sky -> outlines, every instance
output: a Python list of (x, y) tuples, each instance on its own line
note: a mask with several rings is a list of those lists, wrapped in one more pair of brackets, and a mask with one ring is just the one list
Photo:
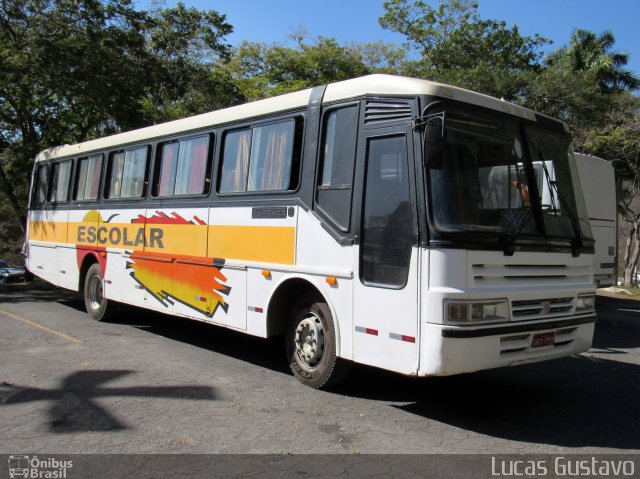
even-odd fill
[[(318, 36), (334, 37), (341, 43), (357, 42), (362, 43), (380, 40), (390, 43), (400, 44), (405, 40), (402, 35), (384, 30), (378, 25), (378, 19), (384, 12), (382, 0), (182, 0), (186, 5), (204, 9), (212, 9), (227, 15), (227, 22), (234, 26), (234, 32), (226, 38), (234, 46), (245, 40), (271, 43), (285, 41), (287, 35), (304, 27), (312, 38)], [(486, 19), (505, 20), (509, 26), (517, 25), (523, 35), (539, 34), (554, 41), (548, 49), (555, 49), (569, 42), (572, 31), (577, 28), (587, 29), (599, 33), (605, 30), (612, 30), (616, 39), (614, 51), (625, 52), (630, 55), (629, 69), (640, 75), (640, 0), (478, 0), (480, 17)], [(149, 0), (138, 0), (137, 4), (144, 8)], [(167, 6), (175, 5), (175, 1), (167, 0)]]

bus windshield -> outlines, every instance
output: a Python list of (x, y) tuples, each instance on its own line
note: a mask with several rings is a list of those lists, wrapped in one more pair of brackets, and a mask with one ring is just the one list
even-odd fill
[(447, 108), (444, 113), (444, 155), (442, 161), (428, 167), (431, 224), (441, 233), (473, 232), (502, 238), (520, 236), (572, 240), (592, 237), (576, 173), (569, 136), (550, 131), (528, 122), (524, 124), (521, 119), (489, 112), (467, 111), (456, 108)]

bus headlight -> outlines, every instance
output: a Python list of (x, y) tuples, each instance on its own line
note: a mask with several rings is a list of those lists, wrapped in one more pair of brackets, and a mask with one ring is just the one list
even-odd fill
[(472, 302), (473, 301), (445, 301), (446, 322), (450, 324), (456, 324), (458, 325), (484, 323), (505, 322), (508, 320), (508, 304), (506, 300), (492, 300)]
[(594, 309), (595, 299), (595, 295), (591, 294), (587, 294), (585, 295), (578, 295), (576, 303), (576, 312), (586, 311)]

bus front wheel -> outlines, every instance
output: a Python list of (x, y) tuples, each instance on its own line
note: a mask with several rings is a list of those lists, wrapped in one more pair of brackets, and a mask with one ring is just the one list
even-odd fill
[(104, 284), (102, 272), (99, 264), (93, 264), (88, 270), (85, 278), (84, 291), (84, 299), (87, 312), (92, 319), (99, 321), (104, 321), (110, 318), (114, 309), (114, 304), (108, 301), (104, 294)]
[(351, 363), (337, 357), (336, 346), (336, 335), (331, 312), (326, 302), (319, 299), (314, 295), (309, 294), (301, 296), (294, 306), (286, 328), (285, 339), (286, 352), (290, 367), (296, 378), (306, 385), (317, 389), (333, 387), (343, 381), (349, 373)]

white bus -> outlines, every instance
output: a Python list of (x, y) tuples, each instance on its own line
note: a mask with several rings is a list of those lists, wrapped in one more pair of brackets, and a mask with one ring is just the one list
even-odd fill
[(617, 219), (615, 175), (613, 165), (609, 162), (601, 158), (576, 152), (574, 154), (581, 186), (584, 197), (592, 233), (595, 243), (594, 268), (594, 280), (598, 289), (615, 285), (616, 275)]
[(593, 241), (569, 145), (571, 139), (563, 123), (515, 105), (469, 91), (427, 81), (374, 74), (91, 141), (44, 150), (35, 159), (25, 260), (31, 272), (57, 285), (83, 293), (89, 315), (98, 320), (108, 318), (120, 302), (223, 326), (261, 337), (283, 334), (292, 372), (302, 383), (319, 388), (339, 383), (354, 362), (415, 376), (449, 375), (567, 356), (589, 349), (594, 329)]

